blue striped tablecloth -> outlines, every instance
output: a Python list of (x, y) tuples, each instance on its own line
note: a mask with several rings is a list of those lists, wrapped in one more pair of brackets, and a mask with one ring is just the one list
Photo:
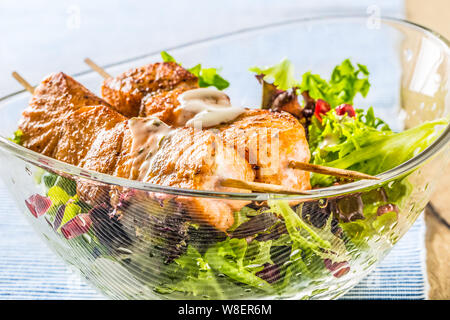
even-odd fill
[[(34, 232), (17, 208), (1, 181), (0, 183), (0, 299), (100, 299), (104, 298), (52, 253)], [(420, 217), (413, 227), (399, 242), (385, 260), (381, 262), (377, 269), (344, 296), (344, 299), (426, 299), (427, 285), (424, 239), (425, 227), (423, 217)]]
[(396, 245), (386, 258), (381, 262), (377, 268), (344, 296), (343, 299), (376, 299), (397, 300), (401, 299), (422, 300), (427, 299), (428, 283), (426, 268), (425, 232), (426, 228), (424, 218), (422, 214), (408, 232)]

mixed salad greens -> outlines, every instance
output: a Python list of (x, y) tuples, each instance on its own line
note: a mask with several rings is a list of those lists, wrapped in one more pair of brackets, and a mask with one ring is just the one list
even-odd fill
[[(128, 235), (109, 204), (102, 204), (93, 208), (80, 200), (76, 194), (76, 182), (46, 171), (36, 175), (36, 182), (45, 187), (46, 196), (34, 195), (27, 200), (27, 205), (36, 217), (44, 215), (54, 230), (70, 241), (81, 241), (95, 255), (111, 256), (115, 261), (119, 256), (123, 264), (139, 275), (149, 266), (162, 276), (149, 275), (148, 281), (155, 293), (164, 295), (179, 294), (202, 298), (225, 298), (232, 292), (252, 292), (264, 295), (274, 295), (319, 283), (329, 276), (341, 278), (351, 271), (353, 260), (358, 259), (376, 235), (393, 244), (396, 240), (395, 228), (402, 202), (411, 193), (411, 187), (405, 178), (366, 192), (329, 199), (294, 204), (274, 198), (266, 203), (251, 203), (235, 213), (235, 224), (225, 233), (208, 230), (206, 226), (195, 224), (182, 215), (169, 217), (155, 216), (141, 238)], [(394, 133), (384, 121), (376, 117), (372, 106), (365, 111), (354, 107), (353, 102), (356, 95), (366, 96), (370, 88), (369, 72), (366, 66), (345, 60), (333, 70), (329, 80), (308, 72), (297, 78), (290, 60), (285, 59), (272, 67), (251, 67), (263, 85), (263, 107), (278, 110), (285, 108), (299, 118), (307, 131), (312, 163), (354, 170), (374, 175), (393, 168), (425, 149), (439, 134), (438, 126), (447, 124), (447, 120), (436, 120), (399, 133)], [(204, 68), (199, 64), (188, 70), (198, 76), (201, 87), (214, 86), (221, 91), (230, 85), (214, 68)], [(349, 182), (332, 176), (312, 174), (310, 183), (314, 188)], [(119, 205), (126, 210), (130, 195), (126, 194), (121, 197)], [(161, 52), (162, 60), (177, 62), (166, 52)], [(16, 132), (13, 141), (20, 144), (20, 132)], [(303, 98), (302, 104), (297, 99), (300, 94)], [(311, 295), (322, 293), (323, 288)], [(155, 283), (155, 279), (165, 279)]]

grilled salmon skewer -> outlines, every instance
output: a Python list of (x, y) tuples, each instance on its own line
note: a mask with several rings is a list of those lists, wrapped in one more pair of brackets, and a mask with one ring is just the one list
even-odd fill
[[(256, 181), (264, 183), (282, 185), (290, 189), (306, 190), (310, 188), (309, 181), (309, 171), (353, 179), (378, 179), (355, 171), (318, 166), (309, 163), (309, 152), (304, 129), (291, 114), (284, 112), (273, 112), (269, 110), (246, 110), (239, 118), (220, 126), (220, 137), (228, 145), (245, 150), (246, 158), (254, 167), (256, 171)], [(138, 115), (142, 117), (153, 116), (172, 126), (186, 126), (186, 121), (184, 113), (180, 106), (180, 99), (186, 91), (198, 88), (195, 76), (175, 63), (159, 63), (129, 70), (116, 77), (112, 77), (87, 57), (84, 61), (105, 78), (102, 88), (102, 94), (105, 100), (113, 104), (119, 101), (114, 97), (128, 97), (135, 102), (134, 113), (138, 109), (136, 95), (129, 92), (150, 92), (146, 95), (140, 95), (141, 98)], [(273, 163), (274, 158), (273, 154), (269, 154), (275, 143), (280, 151), (278, 163)], [(177, 74), (173, 83), (168, 86), (169, 81), (164, 77)], [(230, 100), (224, 93), (222, 98)], [(112, 86), (112, 82), (121, 85)], [(277, 136), (276, 142), (271, 136)]]
[[(140, 122), (156, 121), (154, 118), (147, 119), (141, 118), (128, 119), (114, 110), (106, 101), (97, 97), (76, 81), (63, 73), (56, 73), (47, 77), (34, 91), (28, 107), (23, 113), (19, 126), (23, 133), (23, 146), (62, 161), (87, 169), (120, 177), (136, 179), (161, 185), (202, 190), (212, 190), (228, 192), (243, 192), (243, 190), (221, 185), (223, 180), (229, 179), (251, 182), (255, 180), (255, 174), (251, 165), (232, 148), (225, 147), (212, 131), (182, 127), (173, 129), (156, 150), (151, 162), (142, 174), (132, 169), (140, 168), (145, 159), (138, 160), (139, 144), (133, 132)], [(178, 197), (179, 202), (183, 203), (194, 218), (204, 221), (223, 231), (229, 228), (233, 222), (233, 213), (248, 202), (218, 200), (199, 198), (188, 198)], [(108, 200), (109, 188), (93, 186), (85, 181), (78, 181), (78, 192), (83, 199), (97, 204), (99, 199)]]

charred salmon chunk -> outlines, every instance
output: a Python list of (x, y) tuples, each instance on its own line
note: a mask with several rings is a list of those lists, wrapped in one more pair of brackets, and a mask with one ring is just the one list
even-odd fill
[(125, 116), (130, 117), (138, 116), (142, 100), (147, 94), (162, 91), (169, 91), (178, 88), (184, 88), (189, 89), (198, 88), (198, 78), (187, 70), (173, 62), (163, 62), (159, 63), (149, 64), (138, 68), (134, 68), (114, 77), (106, 79), (103, 84), (101, 89), (103, 98), (111, 104), (117, 111)]

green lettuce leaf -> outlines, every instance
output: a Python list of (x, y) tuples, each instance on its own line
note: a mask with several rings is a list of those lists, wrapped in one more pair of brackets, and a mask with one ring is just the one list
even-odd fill
[(162, 58), (164, 62), (173, 62), (177, 63), (173, 56), (172, 56), (168, 53), (165, 51), (163, 51), (160, 53)]
[(171, 283), (167, 283), (155, 288), (156, 292), (164, 294), (173, 292), (174, 291), (186, 293), (195, 296), (202, 296), (206, 295), (216, 297), (220, 299), (224, 298), (222, 289), (218, 279), (209, 265), (198, 251), (192, 246), (188, 246), (186, 253), (174, 261), (175, 265), (172, 271), (172, 277), (178, 280)]
[[(283, 217), (291, 242), (291, 250), (289, 262), (285, 267), (284, 273), (285, 278), (294, 274), (300, 274), (309, 278), (313, 276), (312, 272), (308, 267), (308, 261), (312, 260), (314, 252), (319, 251), (321, 246), (325, 248), (330, 248), (331, 246), (329, 242), (323, 239), (305, 223), (289, 205), (288, 201), (278, 200), (269, 200), (268, 204), (271, 210), (275, 213)], [(306, 234), (302, 234), (302, 231), (306, 231)]]
[[(312, 249), (325, 248), (330, 248), (331, 246), (330, 242), (324, 239), (312, 229), (309, 225), (305, 223), (293, 209), (289, 205), (288, 201), (282, 200), (270, 200), (268, 203), (270, 208), (273, 212), (278, 214), (282, 216), (285, 222), (286, 228), (293, 243), (298, 243), (301, 247), (306, 248)], [(310, 239), (307, 239), (298, 232), (303, 229), (308, 234)]]
[(249, 71), (264, 75), (264, 80), (268, 82), (273, 81), (273, 84), (277, 86), (278, 89), (282, 90), (286, 90), (300, 86), (294, 75), (294, 67), (291, 62), (287, 59), (282, 59), (279, 63), (272, 66), (264, 67), (259, 67), (255, 66), (250, 68)]
[(244, 262), (245, 268), (253, 272), (257, 272), (262, 270), (264, 265), (268, 263), (270, 264), (274, 264), (271, 258), (272, 240), (264, 241), (258, 241), (254, 240), (248, 244), (248, 247), (245, 255)]
[(194, 67), (187, 70), (194, 74), (199, 80), (199, 86), (203, 88), (204, 87), (208, 87), (213, 86), (220, 90), (223, 90), (229, 87), (229, 82), (222, 77), (216, 72), (218, 72), (216, 68), (202, 68), (200, 63)]
[[(193, 67), (188, 69), (187, 70), (196, 76), (199, 80), (199, 86), (203, 88), (204, 87), (208, 87), (213, 86), (220, 90), (223, 90), (229, 87), (229, 82), (222, 77), (218, 73), (218, 69), (214, 68), (202, 68), (202, 64), (198, 64)], [(178, 62), (175, 59), (175, 58), (165, 51), (161, 51), (161, 56), (164, 62), (174, 62), (180, 65), (182, 64)]]
[(70, 196), (64, 189), (59, 186), (54, 185), (56, 186), (51, 187), (47, 192), (47, 196), (51, 199), (53, 205), (57, 206), (62, 205), (67, 203), (70, 198)]

